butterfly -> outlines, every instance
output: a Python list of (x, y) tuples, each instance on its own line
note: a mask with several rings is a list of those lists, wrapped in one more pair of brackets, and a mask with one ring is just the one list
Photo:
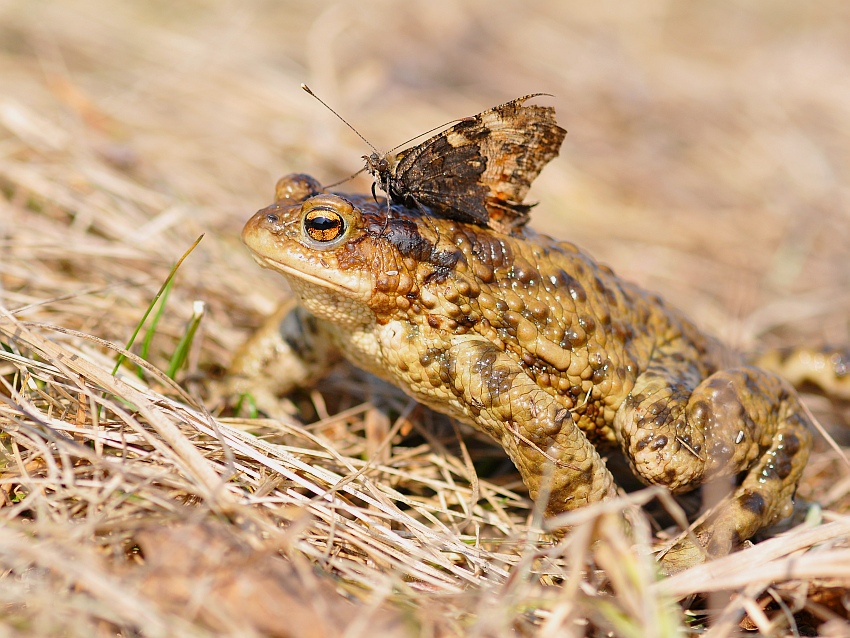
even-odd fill
[(566, 131), (556, 123), (554, 108), (524, 104), (528, 99), (547, 94), (537, 93), (523, 96), (464, 119), (418, 145), (393, 153), (365, 155), (366, 169), (375, 179), (375, 184), (384, 191), (393, 203), (429, 210), (431, 214), (455, 220), (508, 230), (521, 226), (527, 221), (531, 205), (523, 203), (532, 182), (547, 163), (557, 156)]

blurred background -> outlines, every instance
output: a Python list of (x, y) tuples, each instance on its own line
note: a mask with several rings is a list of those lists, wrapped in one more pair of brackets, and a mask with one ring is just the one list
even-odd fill
[[(659, 291), (704, 327), (741, 348), (816, 340), (849, 343), (850, 277), (850, 5), (839, 0), (751, 2), (519, 0), (305, 2), (283, 1), (114, 2), (103, 0), (0, 0), (0, 184), (5, 195), (0, 224), (7, 239), (3, 271), (7, 306), (132, 282), (110, 297), (108, 315), (81, 318), (66, 307), (53, 321), (84, 326), (106, 338), (124, 334), (143, 299), (160, 284), (168, 268), (201, 231), (208, 236), (184, 267), (186, 297), (207, 299), (211, 315), (209, 353), (223, 364), (246, 330), (286, 294), (282, 280), (257, 268), (237, 241), (242, 224), (257, 209), (270, 203), (276, 178), (291, 171), (308, 172), (327, 184), (359, 170), (366, 145), (298, 86), (305, 81), (379, 149), (388, 149), (432, 127), (531, 92), (546, 92), (568, 134), (559, 158), (546, 168), (532, 190), (534, 229), (582, 245), (625, 277)], [(63, 258), (62, 278), (48, 282), (33, 275), (39, 264)], [(339, 188), (366, 191), (370, 182), (361, 178)], [(64, 305), (54, 302), (46, 312), (60, 313)]]

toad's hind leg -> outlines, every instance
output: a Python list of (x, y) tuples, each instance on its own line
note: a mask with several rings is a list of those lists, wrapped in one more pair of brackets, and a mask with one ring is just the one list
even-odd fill
[(744, 367), (719, 371), (709, 376), (690, 390), (687, 383), (676, 383), (660, 367), (643, 374), (617, 414), (621, 444), (636, 473), (647, 483), (665, 485), (675, 492), (684, 492), (716, 479), (741, 475), (737, 487), (714, 507), (707, 520), (694, 530), (698, 545), (688, 538), (679, 542), (662, 559), (666, 570), (672, 572), (703, 561), (707, 557), (723, 555), (760, 530), (790, 515), (796, 486), (808, 458), (811, 441), (809, 422), (794, 390), (778, 376), (755, 367)]

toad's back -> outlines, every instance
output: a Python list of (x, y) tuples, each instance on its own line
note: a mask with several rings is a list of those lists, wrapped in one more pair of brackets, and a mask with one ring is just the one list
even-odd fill
[(699, 332), (686, 318), (663, 302), (659, 297), (619, 279), (610, 269), (599, 264), (572, 244), (527, 232), (521, 237), (503, 235), (483, 228), (439, 220), (438, 236), (457, 252), (457, 264), (438, 281), (429, 282), (427, 296), (433, 307), (412, 306), (408, 312), (394, 312), (378, 319), (419, 325), (417, 332), (438, 340), (451, 334), (481, 337), (511, 358), (516, 368), (571, 412), (579, 427), (596, 442), (617, 440), (612, 428), (615, 414), (659, 350), (679, 354), (670, 361), (681, 376), (704, 377), (717, 370), (724, 355), (719, 345)]

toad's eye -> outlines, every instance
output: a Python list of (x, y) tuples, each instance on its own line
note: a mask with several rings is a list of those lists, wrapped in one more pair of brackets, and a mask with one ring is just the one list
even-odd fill
[(346, 231), (345, 221), (342, 215), (336, 211), (320, 209), (309, 211), (303, 218), (303, 227), (306, 235), (316, 242), (325, 243), (334, 241), (341, 237)]
[(328, 193), (322, 193), (308, 199), (301, 205), (300, 224), (300, 242), (308, 248), (322, 251), (334, 249), (349, 240), (360, 219), (359, 213), (350, 202), (337, 195)]

